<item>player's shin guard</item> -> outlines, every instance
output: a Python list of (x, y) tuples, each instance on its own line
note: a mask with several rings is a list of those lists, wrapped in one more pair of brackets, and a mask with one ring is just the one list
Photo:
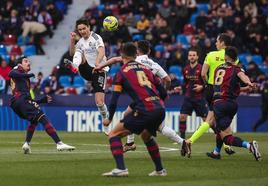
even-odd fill
[(28, 143), (30, 143), (35, 130), (37, 124), (36, 123), (32, 123), (28, 126), (26, 136), (26, 140), (24, 140)]
[(158, 144), (155, 142), (153, 138), (151, 140), (145, 143), (145, 144), (150, 155), (155, 165), (156, 171), (161, 171), (163, 168), (160, 155)]
[(45, 129), (48, 135), (53, 139), (55, 143), (57, 143), (61, 141), (58, 135), (57, 134), (56, 130), (48, 120), (44, 114), (39, 120), (39, 122), (41, 122)]
[(108, 114), (109, 116), (107, 106), (104, 104), (101, 105), (97, 105), (99, 111), (103, 119), (105, 119), (109, 117)]
[(207, 132), (210, 127), (209, 123), (205, 122), (203, 122), (200, 127), (199, 127), (197, 131), (195, 131), (193, 135), (190, 137), (190, 141), (193, 143), (198, 139), (206, 132)]
[(109, 140), (110, 144), (110, 148), (113, 156), (116, 162), (117, 168), (123, 170), (127, 169), (125, 167), (123, 156), (123, 148), (121, 140), (121, 138), (117, 136), (114, 137), (110, 138)]
[(182, 138), (185, 138), (186, 125), (186, 121), (180, 121), (179, 127), (180, 135)]
[(168, 127), (164, 125), (159, 131), (165, 136), (172, 140), (173, 141), (181, 144), (183, 141), (183, 140), (175, 131)]
[(249, 142), (245, 141), (242, 141), (241, 138), (233, 136), (234, 135), (227, 135), (229, 136), (225, 136), (223, 139), (224, 143), (228, 145), (239, 147), (249, 148), (250, 147)]

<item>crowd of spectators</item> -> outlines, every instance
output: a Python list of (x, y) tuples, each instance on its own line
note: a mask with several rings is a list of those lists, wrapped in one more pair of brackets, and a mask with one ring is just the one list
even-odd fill
[[(90, 8), (84, 12), (83, 17), (88, 19), (91, 25), (91, 30), (101, 35), (105, 43), (107, 58), (119, 55), (120, 49), (123, 42), (145, 39), (150, 41), (152, 48), (151, 57), (157, 62), (166, 70), (170, 72), (171, 67), (179, 67), (180, 72), (187, 62), (187, 49), (190, 47), (198, 47), (200, 51), (200, 57), (199, 62), (202, 64), (208, 52), (215, 50), (215, 41), (218, 34), (222, 32), (226, 32), (232, 37), (234, 46), (238, 48), (240, 60), (246, 69), (248, 74), (254, 82), (260, 83), (265, 77), (265, 73), (268, 73), (268, 2), (265, 0), (206, 0), (199, 1), (193, 0), (101, 0), (101, 4)], [(117, 31), (111, 32), (105, 31), (102, 26), (103, 19), (108, 15), (112, 15), (117, 17), (119, 21), (119, 26)], [(75, 75), (63, 68), (62, 63), (53, 70), (58, 80), (64, 75), (72, 77), (71, 83), (74, 82)], [(182, 72), (178, 74), (171, 74), (175, 86), (182, 84)], [(81, 91), (69, 91), (72, 93), (91, 93), (90, 83)], [(67, 52), (63, 56), (72, 59)], [(178, 91), (171, 91), (169, 93), (178, 93)]]
[[(157, 62), (166, 70), (170, 72), (170, 67), (179, 66), (181, 70), (187, 62), (187, 49), (190, 47), (198, 47), (200, 51), (200, 57), (199, 62), (203, 63), (205, 57), (208, 52), (215, 50), (215, 41), (218, 34), (222, 32), (228, 33), (232, 38), (234, 46), (238, 48), (239, 54), (244, 57), (241, 61), (253, 81), (259, 83), (265, 78), (265, 72), (261, 71), (266, 68), (266, 73), (268, 73), (268, 9), (268, 3), (264, 0), (236, 0), (232, 1), (228, 0), (217, 0), (203, 1), (198, 5), (196, 0), (150, 0), (146, 1), (142, 0), (102, 0), (100, 5), (87, 9), (84, 13), (83, 17), (89, 20), (91, 26), (91, 30), (101, 35), (105, 43), (106, 49), (106, 54), (108, 58), (119, 55), (121, 46), (123, 42), (145, 39), (150, 41), (152, 50), (151, 57)], [(105, 31), (102, 26), (102, 21), (107, 15), (112, 15), (117, 17), (119, 21), (119, 26), (117, 31), (111, 32)], [(182, 84), (182, 73), (171, 75), (176, 85)], [(66, 71), (60, 68), (60, 75), (70, 75)], [(178, 91), (169, 90), (170, 93), (177, 93)], [(67, 57), (72, 58), (66, 53)], [(251, 56), (258, 56), (254, 58)]]
[[(15, 65), (15, 61), (17, 57), (23, 54), (27, 56), (26, 48), (33, 48), (31, 55), (41, 55), (46, 54), (41, 45), (45, 43), (44, 38), (46, 36), (50, 38), (53, 37), (53, 32), (57, 27), (57, 26), (62, 19), (67, 10), (67, 5), (72, 3), (72, 0), (5, 0), (1, 0), (0, 3), (0, 78), (0, 84), (6, 88), (1, 88), (0, 92), (7, 93), (8, 88), (9, 84), (9, 79), (8, 74)], [(7, 80), (4, 83), (3, 80)]]

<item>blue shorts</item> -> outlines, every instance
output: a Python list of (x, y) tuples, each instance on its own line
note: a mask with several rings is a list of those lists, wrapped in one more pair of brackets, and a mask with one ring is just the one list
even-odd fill
[(223, 131), (227, 129), (231, 124), (233, 118), (237, 112), (238, 107), (236, 101), (232, 100), (216, 100), (214, 103), (213, 109), (216, 121), (216, 129), (219, 131)]
[(203, 99), (197, 99), (193, 98), (185, 97), (182, 105), (180, 113), (184, 114), (191, 115), (193, 111), (195, 111), (197, 116), (202, 117), (202, 118), (207, 116), (208, 110), (208, 106), (206, 100), (202, 98)]
[(22, 97), (19, 98), (15, 100), (11, 101), (11, 107), (14, 112), (20, 117), (23, 119), (25, 119), (33, 123), (37, 123), (39, 118), (43, 115), (44, 115), (43, 111), (41, 110), (39, 105), (33, 100), (26, 98), (22, 96)]
[(156, 132), (163, 121), (165, 117), (165, 109), (164, 108), (160, 109), (157, 109), (153, 111), (149, 112), (140, 112), (136, 110), (134, 110), (120, 121), (123, 123), (124, 123), (124, 127), (130, 131), (132, 133), (139, 134), (145, 129), (149, 131), (151, 135), (156, 136)]

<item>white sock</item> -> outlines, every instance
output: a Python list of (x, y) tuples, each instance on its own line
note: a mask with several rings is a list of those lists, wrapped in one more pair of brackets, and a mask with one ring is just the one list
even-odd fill
[(127, 136), (127, 143), (134, 143), (135, 135), (133, 134), (131, 134)]
[(97, 105), (99, 111), (102, 117), (102, 119), (107, 119), (109, 116), (108, 112), (107, 107), (104, 103), (103, 105)]
[(182, 143), (184, 139), (183, 139), (172, 129), (164, 125), (162, 129), (160, 129), (160, 133), (161, 133), (165, 136), (172, 140), (173, 141), (174, 141), (181, 144)]

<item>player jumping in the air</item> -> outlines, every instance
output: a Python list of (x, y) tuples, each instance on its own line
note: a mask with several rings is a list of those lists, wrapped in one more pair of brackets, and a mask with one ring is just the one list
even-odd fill
[[(79, 71), (80, 75), (86, 80), (92, 82), (93, 90), (95, 94), (95, 102), (102, 117), (102, 119), (108, 118), (108, 113), (107, 108), (104, 101), (105, 95), (104, 90), (105, 92), (106, 78), (106, 72), (110, 69), (107, 67), (102, 70), (104, 71), (98, 71), (93, 73), (93, 68), (106, 61), (105, 51), (105, 47), (102, 39), (99, 35), (92, 31), (90, 31), (90, 26), (88, 20), (84, 19), (80, 19), (76, 21), (76, 29), (81, 37), (75, 46), (74, 44), (75, 40), (75, 34), (71, 32), (71, 40), (70, 53), (74, 53), (73, 62), (72, 62), (65, 58), (65, 65), (69, 68), (74, 72)], [(108, 128), (104, 126), (104, 132), (108, 135)]]

